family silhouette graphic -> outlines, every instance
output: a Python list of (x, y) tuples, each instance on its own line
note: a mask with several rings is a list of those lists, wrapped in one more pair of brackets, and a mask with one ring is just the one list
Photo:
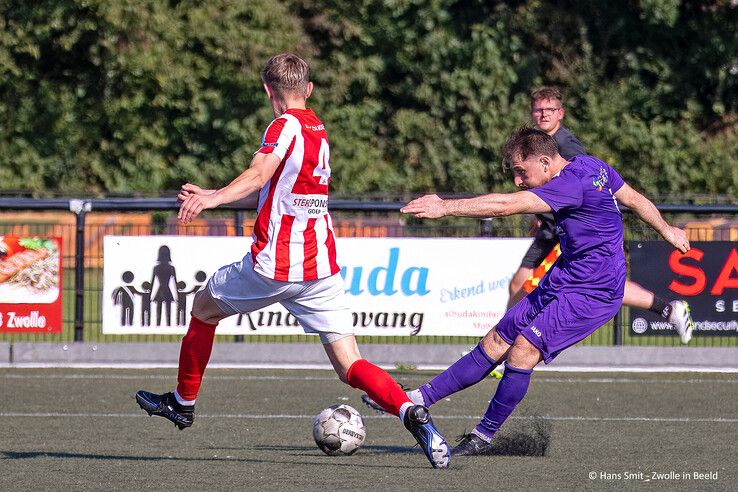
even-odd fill
[(162, 314), (165, 314), (164, 326), (172, 326), (172, 304), (176, 302), (176, 326), (186, 326), (187, 300), (203, 287), (207, 275), (202, 271), (197, 271), (194, 276), (195, 281), (189, 288), (186, 282), (177, 279), (176, 268), (172, 263), (170, 248), (163, 244), (159, 249), (156, 263), (152, 270), (151, 280), (142, 282), (138, 288), (134, 285), (135, 275), (130, 271), (126, 271), (121, 275), (122, 285), (115, 288), (112, 293), (113, 304), (120, 306), (121, 312), (121, 326), (132, 326), (134, 322), (134, 315), (136, 295), (140, 297), (140, 314), (141, 326), (150, 326), (152, 322), (152, 301), (156, 306), (156, 326), (162, 326)]

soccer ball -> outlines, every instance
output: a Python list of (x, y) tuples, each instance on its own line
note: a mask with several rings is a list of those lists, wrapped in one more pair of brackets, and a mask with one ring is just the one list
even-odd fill
[(324, 409), (314, 417), (313, 428), (313, 436), (317, 445), (322, 451), (331, 456), (340, 455), (350, 455), (357, 451), (365, 440), (366, 432), (362, 416), (353, 407), (343, 404), (335, 404)]

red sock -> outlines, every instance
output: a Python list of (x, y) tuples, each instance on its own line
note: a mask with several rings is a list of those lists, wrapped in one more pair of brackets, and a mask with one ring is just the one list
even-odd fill
[(364, 359), (359, 359), (350, 366), (347, 375), (348, 381), (351, 386), (365, 391), (371, 398), (389, 412), (397, 416), (400, 408), (404, 403), (411, 401), (395, 380), (384, 370)]
[(211, 354), (217, 324), (208, 324), (192, 316), (189, 326), (188, 332), (182, 340), (179, 361), (177, 393), (185, 400), (196, 400), (203, 375)]

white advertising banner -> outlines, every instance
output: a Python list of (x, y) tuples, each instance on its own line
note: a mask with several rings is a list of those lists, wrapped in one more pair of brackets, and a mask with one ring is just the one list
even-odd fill
[[(497, 239), (337, 238), (338, 257), (357, 335), (392, 335), (483, 336), (503, 316), (507, 300), (509, 283), (532, 239)], [(221, 266), (241, 260), (250, 248), (251, 238), (239, 237), (150, 236), (106, 236), (104, 242), (103, 331), (107, 334), (181, 334), (186, 332), (194, 293), (205, 286), (208, 277)], [(291, 315), (279, 304), (262, 310), (225, 319), (218, 325), (217, 334), (302, 334), (302, 330)]]

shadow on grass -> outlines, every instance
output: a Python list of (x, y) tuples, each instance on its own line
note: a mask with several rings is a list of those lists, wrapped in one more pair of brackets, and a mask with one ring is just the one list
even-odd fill
[[(318, 460), (309, 464), (319, 464), (323, 466), (354, 467), (384, 469), (390, 468), (407, 470), (416, 469), (427, 469), (429, 466), (423, 453), (419, 448), (373, 445), (364, 445), (353, 455), (340, 455), (332, 456), (326, 455), (319, 451), (317, 455), (311, 448), (311, 458)], [(393, 461), (391, 465), (386, 463), (368, 464), (363, 457), (385, 455), (398, 455), (400, 454), (411, 455), (415, 454), (419, 457), (417, 463), (419, 464), (414, 464), (403, 457), (398, 461)], [(280, 451), (280, 447), (266, 447), (258, 446), (254, 448), (267, 450)], [(289, 456), (305, 456), (304, 454), (286, 453)]]
[[(113, 455), (82, 453), (39, 451), (0, 451), (0, 461), (8, 460), (48, 458), (67, 459), (102, 460), (141, 462), (159, 462), (163, 461), (186, 462), (227, 462), (272, 464), (282, 466), (287, 462), (283, 459), (261, 459), (230, 457), (204, 457), (198, 458), (167, 456), (145, 456)], [(287, 453), (288, 456), (299, 457), (307, 460), (299, 462), (291, 461), (290, 465), (350, 466), (354, 467), (386, 469), (389, 465), (383, 464), (372, 465), (364, 462), (358, 463), (349, 456), (330, 456), (319, 454), (310, 448), (309, 455), (305, 453)], [(404, 469), (427, 468), (424, 466), (414, 466), (404, 463), (391, 467)], [(267, 450), (284, 451), (278, 447), (263, 447)]]
[[(314, 446), (300, 446), (275, 444), (267, 445), (257, 445), (249, 446), (224, 448), (218, 447), (209, 447), (205, 449), (220, 450), (236, 450), (247, 451), (252, 450), (262, 452), (277, 452), (289, 457), (306, 457), (318, 459), (321, 465), (328, 464), (338, 466), (357, 466), (357, 461), (350, 461), (355, 457), (371, 455), (398, 455), (402, 454), (409, 455), (418, 454), (425, 459), (422, 452), (418, 446), (363, 445), (355, 455), (349, 456), (340, 455), (332, 456), (325, 455)], [(422, 469), (428, 467), (424, 465), (416, 466), (403, 462), (402, 464), (392, 465), (393, 468), (412, 469)], [(372, 465), (362, 462), (359, 466), (366, 468), (387, 468), (388, 464)], [(258, 462), (263, 460), (248, 460)]]
[(123, 461), (223, 461), (238, 461), (247, 462), (251, 460), (241, 458), (223, 457), (195, 458), (168, 456), (140, 456), (99, 454), (41, 451), (0, 451), (0, 460), (15, 459), (57, 458), (66, 459), (118, 460)]
[[(376, 454), (405, 454), (419, 451), (419, 447), (402, 446), (368, 445), (363, 445), (360, 449), (359, 453), (363, 454), (367, 453)], [(312, 453), (319, 448), (315, 447), (295, 446), (285, 445), (274, 444), (270, 445), (257, 445), (239, 448), (244, 450), (248, 449), (252, 449), (260, 451), (269, 451), (286, 452), (286, 453), (298, 451)], [(215, 449), (224, 449), (222, 448), (212, 448)]]

